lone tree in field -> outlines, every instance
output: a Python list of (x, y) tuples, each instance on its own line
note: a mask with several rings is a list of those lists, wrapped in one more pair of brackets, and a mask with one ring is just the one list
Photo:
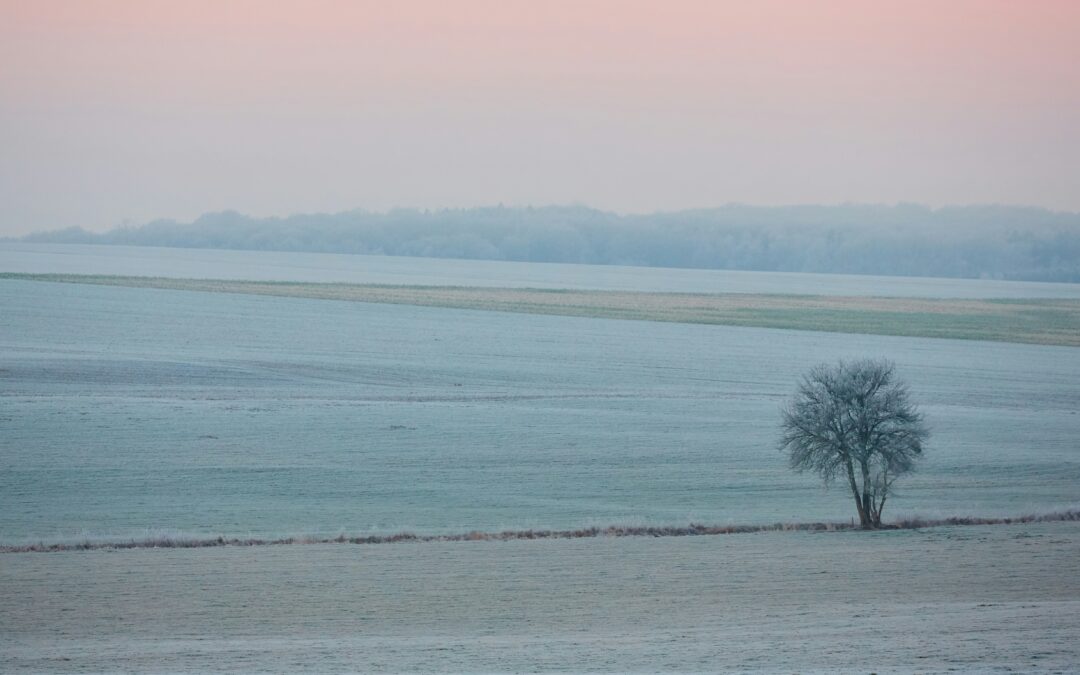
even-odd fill
[(882, 360), (859, 360), (815, 367), (804, 376), (793, 399), (783, 409), (780, 449), (788, 454), (790, 465), (797, 472), (810, 471), (817, 473), (829, 486), (838, 476), (845, 478), (854, 498), (861, 526), (867, 530), (881, 526), (881, 514), (896, 479), (913, 469), (923, 450), (923, 442), (929, 435), (922, 416), (910, 401), (907, 386), (895, 377), (893, 363)]

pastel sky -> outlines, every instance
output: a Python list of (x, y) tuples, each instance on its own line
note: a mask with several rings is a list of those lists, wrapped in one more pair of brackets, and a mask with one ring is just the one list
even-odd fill
[(1080, 1), (962, 0), (709, 1), (469, 0), (366, 2), (0, 0), (0, 235), (76, 225), (96, 230), (163, 217), (190, 219), (204, 212), (232, 208), (255, 216), (353, 209), (583, 203), (624, 213), (739, 203), (765, 204), (915, 201), (929, 204), (1010, 203), (1080, 211)]

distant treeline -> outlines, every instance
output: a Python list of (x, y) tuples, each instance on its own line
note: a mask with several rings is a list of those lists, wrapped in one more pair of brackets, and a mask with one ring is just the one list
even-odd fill
[(207, 214), (190, 223), (162, 220), (97, 234), (78, 228), (29, 235), (22, 241), (341, 253), (694, 268), (1008, 279), (1080, 282), (1080, 214), (1022, 207), (974, 206), (933, 209), (917, 205), (863, 205), (764, 207), (731, 205), (713, 209), (623, 216), (584, 207), (505, 208), (499, 207), (433, 211), (395, 210), (383, 213), (352, 211), (333, 214), (305, 214), (279, 218), (252, 218), (233, 211)]

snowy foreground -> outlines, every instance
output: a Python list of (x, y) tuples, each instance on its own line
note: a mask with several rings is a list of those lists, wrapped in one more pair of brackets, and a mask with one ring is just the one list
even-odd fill
[(1080, 657), (1080, 523), (1066, 522), (881, 532), (770, 533), (696, 537), (296, 546), (0, 554), (0, 671), (404, 671), (909, 671), (1076, 670)]

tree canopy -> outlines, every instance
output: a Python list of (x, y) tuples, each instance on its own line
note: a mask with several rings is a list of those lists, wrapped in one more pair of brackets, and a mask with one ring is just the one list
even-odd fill
[(882, 511), (897, 479), (913, 470), (923, 453), (923, 443), (930, 435), (922, 415), (911, 401), (907, 385), (896, 377), (894, 364), (884, 360), (858, 360), (815, 366), (803, 377), (793, 398), (782, 411), (780, 449), (788, 454), (790, 466), (798, 472), (810, 471), (820, 476), (828, 486), (838, 479), (845, 480), (853, 496), (861, 525), (865, 528), (880, 527)]

